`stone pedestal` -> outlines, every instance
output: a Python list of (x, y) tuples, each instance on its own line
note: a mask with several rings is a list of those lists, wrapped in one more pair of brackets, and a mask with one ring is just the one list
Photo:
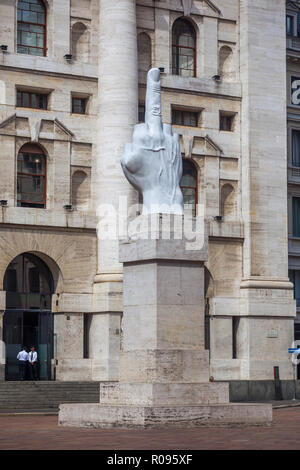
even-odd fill
[(196, 250), (189, 250), (186, 239), (177, 240), (176, 232), (171, 235), (173, 239), (165, 240), (161, 231), (157, 240), (130, 240), (120, 244), (120, 261), (124, 263), (124, 297), (123, 342), (120, 360), (120, 383), (103, 383), (100, 387), (100, 404), (88, 405), (61, 405), (59, 419), (60, 425), (73, 426), (110, 427), (188, 427), (206, 424), (235, 423), (248, 423), (257, 424), (270, 422), (272, 418), (272, 405), (242, 404), (229, 404), (229, 387), (227, 383), (209, 383), (209, 352), (204, 349), (204, 263), (207, 258), (207, 240)]

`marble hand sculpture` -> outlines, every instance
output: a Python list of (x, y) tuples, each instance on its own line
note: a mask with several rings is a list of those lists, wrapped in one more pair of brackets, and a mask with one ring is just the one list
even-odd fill
[(121, 164), (125, 175), (128, 180), (143, 196), (143, 215), (147, 214), (156, 213), (183, 214), (183, 196), (179, 185), (182, 175), (182, 160), (180, 146), (179, 135), (172, 132), (172, 125), (162, 124), (161, 109), (161, 96), (160, 73), (159, 69), (153, 68), (148, 72), (147, 83), (145, 123), (136, 125), (134, 130), (132, 143), (126, 145), (121, 160)]

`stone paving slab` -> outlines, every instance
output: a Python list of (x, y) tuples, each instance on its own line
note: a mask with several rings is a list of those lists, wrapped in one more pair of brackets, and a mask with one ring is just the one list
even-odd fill
[(240, 427), (234, 426), (208, 428), (160, 430), (137, 430), (66, 428), (58, 427), (58, 416), (0, 416), (0, 450), (7, 450), (133, 450), (200, 450), (204, 449), (229, 450), (249, 449), (264, 450), (300, 450), (299, 432), (300, 426), (300, 408), (296, 407), (287, 408), (274, 410), (274, 417), (273, 424), (269, 426), (254, 426)]

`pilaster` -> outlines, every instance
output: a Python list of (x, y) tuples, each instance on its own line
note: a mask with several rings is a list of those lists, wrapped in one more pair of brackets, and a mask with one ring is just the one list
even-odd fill
[(293, 322), (296, 311), (293, 296), (292, 286), (288, 279), (287, 198), (286, 116), (286, 74), (285, 67), (278, 68), (278, 64), (285, 64), (286, 57), (285, 0), (240, 0), (240, 50), (241, 78), (243, 91), (241, 136), (242, 150), (242, 209), (245, 231), (243, 274), (240, 298), (240, 320), (237, 332), (237, 344), (238, 358), (242, 361), (241, 378), (248, 379), (273, 379), (273, 366), (280, 365), (281, 378), (292, 379), (292, 367), (286, 351), (293, 341)]
[[(118, 238), (117, 231), (119, 204), (121, 197), (125, 207), (129, 207), (138, 202), (137, 192), (129, 185), (122, 172), (120, 160), (125, 144), (131, 141), (133, 126), (137, 123), (138, 97), (137, 37), (136, 26), (136, 9), (135, 0), (100, 0), (99, 31), (98, 119), (98, 145), (95, 169), (93, 206), (98, 215), (98, 240), (97, 273), (94, 282), (94, 313), (91, 320), (90, 337), (90, 352), (93, 364), (93, 379), (98, 380), (117, 380), (120, 343), (120, 320), (123, 308), (122, 303), (122, 267), (118, 259)], [(104, 223), (103, 216), (109, 219), (109, 227), (116, 227), (113, 236), (106, 239), (100, 235)]]

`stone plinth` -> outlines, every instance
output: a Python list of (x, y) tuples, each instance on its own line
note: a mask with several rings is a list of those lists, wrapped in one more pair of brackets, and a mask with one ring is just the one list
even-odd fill
[(119, 406), (95, 404), (68, 404), (60, 406), (59, 421), (60, 425), (65, 426), (101, 428), (187, 428), (211, 425), (240, 424), (264, 425), (272, 421), (272, 404), (246, 404), (228, 403), (217, 405), (187, 406), (153, 406), (149, 407), (132, 405), (128, 406)]
[(205, 304), (204, 299), (204, 263), (207, 258), (207, 245), (205, 236), (197, 250), (189, 250), (186, 239), (177, 240), (178, 232), (172, 233), (169, 240), (163, 239), (165, 233), (161, 231), (157, 240), (129, 240), (120, 244), (120, 259), (124, 264), (124, 303), (122, 351), (120, 357), (120, 381), (100, 384), (100, 405), (61, 405), (59, 419), (61, 425), (101, 427), (188, 427), (209, 424), (241, 423), (256, 424), (268, 423), (273, 419), (271, 405), (229, 404), (229, 385), (225, 383), (209, 383), (209, 354), (204, 345)]

